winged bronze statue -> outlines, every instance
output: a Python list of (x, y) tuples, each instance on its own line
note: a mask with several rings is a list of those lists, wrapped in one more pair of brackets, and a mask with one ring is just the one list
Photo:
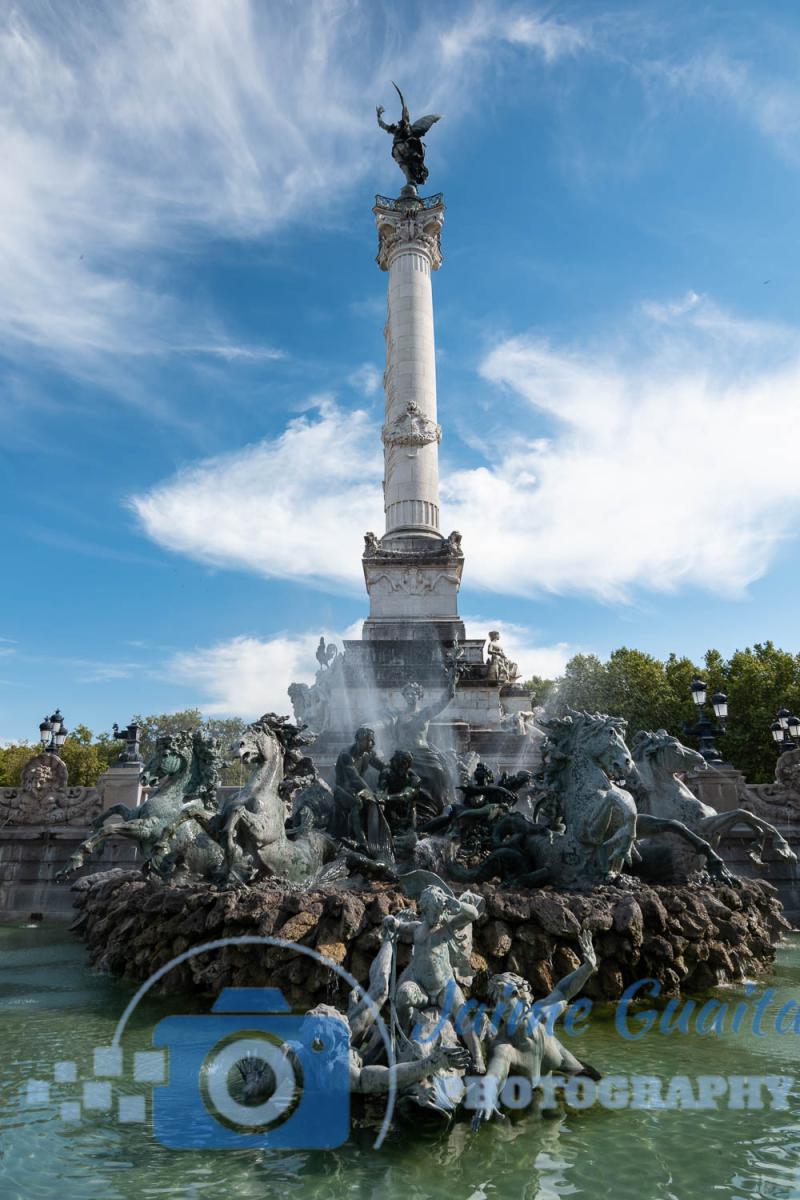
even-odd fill
[(424, 162), (425, 147), (422, 138), (441, 117), (437, 114), (424, 116), (412, 123), (409, 112), (400, 88), (393, 84), (399, 95), (402, 107), (401, 117), (397, 124), (386, 124), (382, 119), (384, 109), (381, 105), (376, 108), (378, 125), (393, 136), (392, 155), (405, 176), (407, 184), (423, 186), (428, 176), (428, 170)]

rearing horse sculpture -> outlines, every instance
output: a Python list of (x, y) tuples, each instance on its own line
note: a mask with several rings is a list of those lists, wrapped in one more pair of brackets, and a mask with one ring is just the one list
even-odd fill
[[(641, 814), (649, 814), (666, 824), (666, 819), (682, 824), (689, 833), (706, 840), (715, 849), (722, 837), (737, 825), (747, 825), (753, 833), (761, 835), (758, 847), (750, 850), (750, 858), (761, 866), (761, 854), (769, 843), (780, 857), (792, 862), (798, 861), (789, 845), (773, 825), (744, 809), (719, 812), (701, 801), (677, 775), (681, 773), (707, 769), (708, 765), (698, 752), (686, 746), (662, 728), (656, 732), (639, 731), (632, 744), (635, 778), (634, 786), (637, 805)], [(673, 858), (676, 872), (683, 875), (702, 865), (697, 855), (705, 853), (698, 847), (687, 847), (674, 843)], [(686, 841), (685, 835), (675, 828), (676, 833)], [(649, 831), (646, 825), (641, 831), (646, 835)]]
[(542, 777), (545, 790), (550, 793), (551, 821), (558, 814), (584, 856), (581, 873), (587, 881), (620, 872), (629, 861), (636, 834), (636, 805), (630, 793), (613, 781), (624, 779), (631, 769), (632, 759), (624, 740), (626, 725), (625, 720), (604, 715), (569, 710), (564, 717), (550, 719), (542, 723), (547, 735), (543, 748), (544, 768)]
[[(216, 791), (220, 758), (217, 742), (198, 732), (182, 731), (158, 736), (153, 754), (141, 772), (142, 783), (153, 788), (146, 800), (136, 809), (119, 803), (104, 811), (95, 823), (95, 832), (74, 853), (57, 878), (68, 879), (111, 837), (121, 837), (135, 842), (143, 860), (143, 869), (168, 877), (179, 866), (190, 874), (213, 875), (222, 864), (222, 853), (206, 838), (201, 836), (197, 826), (182, 826), (174, 837), (164, 840), (190, 797), (204, 797), (196, 802), (200, 809)], [(122, 816), (122, 822), (106, 824), (111, 816)]]
[(336, 852), (335, 842), (323, 832), (311, 828), (303, 829), (294, 837), (288, 836), (285, 828), (286, 808), (279, 787), (284, 778), (285, 766), (297, 759), (297, 746), (307, 741), (284, 719), (269, 713), (248, 725), (234, 748), (243, 762), (254, 767), (250, 779), (242, 790), (225, 800), (217, 813), (209, 816), (200, 804), (188, 804), (162, 834), (166, 846), (188, 822), (197, 822), (223, 849), (228, 877), (242, 881), (243, 863), (249, 859), (257, 877), (279, 876), (297, 882), (310, 879)]

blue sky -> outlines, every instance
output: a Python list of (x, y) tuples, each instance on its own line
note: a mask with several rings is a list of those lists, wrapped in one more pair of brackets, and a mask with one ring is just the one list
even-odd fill
[(352, 635), (367, 610), (359, 566), (363, 531), (382, 528), (379, 495), (385, 277), (376, 266), (372, 199), (403, 184), (373, 113), (377, 102), (394, 114), (392, 78), (403, 87), (414, 115), (444, 114), (428, 136), (429, 190), (445, 192), (444, 266), (435, 278), (444, 527), (462, 530), (466, 560), (461, 609), (475, 635), (497, 624), (525, 671), (552, 674), (578, 649), (605, 654), (620, 644), (697, 656), (710, 644), (725, 652), (767, 638), (796, 649), (799, 346), (800, 16), (796, 3), (584, 4), (246, 3), (242, 0), (61, 6), (35, 2), (1, 5), (0, 329), (4, 570), (0, 606), (0, 739), (33, 736), (45, 708), (102, 730), (134, 713), (196, 705), (217, 713), (286, 709), (287, 682), (312, 678), (317, 637)]

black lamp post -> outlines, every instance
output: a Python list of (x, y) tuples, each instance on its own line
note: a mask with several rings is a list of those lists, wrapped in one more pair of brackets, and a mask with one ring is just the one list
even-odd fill
[(116, 722), (113, 726), (113, 733), (116, 740), (125, 740), (125, 748), (116, 763), (112, 764), (113, 767), (140, 766), (144, 763), (139, 751), (140, 727), (137, 723), (132, 722), (122, 730)]
[(791, 714), (787, 708), (782, 707), (776, 715), (776, 720), (770, 725), (770, 731), (778, 749), (778, 754), (797, 749), (800, 742), (800, 718)]
[(56, 754), (64, 744), (69, 732), (65, 724), (60, 710), (56, 709), (50, 717), (46, 716), (39, 726), (39, 737), (44, 752)]
[(725, 723), (728, 713), (727, 694), (717, 691), (711, 698), (711, 704), (719, 724), (714, 723), (706, 711), (707, 684), (696, 676), (689, 687), (698, 715), (698, 721), (693, 725), (685, 724), (683, 733), (699, 738), (699, 752), (708, 763), (720, 763), (724, 760), (714, 744), (714, 739), (725, 734)]

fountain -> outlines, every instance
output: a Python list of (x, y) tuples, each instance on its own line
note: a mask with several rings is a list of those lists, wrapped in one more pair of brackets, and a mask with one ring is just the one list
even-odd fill
[[(612, 715), (572, 711), (537, 723), (518, 671), (493, 629), (487, 639), (468, 639), (457, 606), (465, 559), (460, 533), (440, 533), (432, 273), (442, 265), (443, 197), (417, 194), (427, 174), (421, 137), (439, 117), (412, 122), (404, 103), (401, 120), (386, 128), (407, 181), (398, 198), (376, 196), (379, 267), (388, 274), (384, 444), (385, 534), (366, 533), (362, 561), (370, 607), (361, 638), (348, 640), (341, 651), (319, 639), (315, 684), (291, 684), (294, 719), (268, 712), (250, 725), (234, 748), (252, 776), (240, 791), (222, 795), (217, 786), (221, 746), (197, 733), (161, 738), (142, 776), (152, 789), (143, 806), (106, 811), (62, 874), (77, 872), (112, 833), (137, 846), (136, 868), (83, 876), (75, 885), (79, 930), (95, 966), (138, 981), (180, 959), (161, 981), (163, 989), (225, 995), (225, 989), (279, 987), (287, 1002), (346, 1027), (350, 1041), (349, 1075), (354, 1093), (399, 1089), (402, 1106), (442, 1121), (470, 1109), (475, 1127), (495, 1117), (509, 1072), (531, 1088), (550, 1072), (594, 1081), (598, 1072), (563, 1047), (551, 1026), (573, 997), (617, 1001), (643, 978), (673, 996), (751, 977), (770, 966), (784, 922), (774, 888), (730, 873), (716, 849), (724, 829), (744, 819), (788, 861), (794, 855), (763, 816), (713, 813), (675, 777), (698, 757), (662, 732), (639, 731), (628, 748), (626, 724)], [(238, 1065), (250, 1099), (268, 1087), (265, 1072), (248, 1060)], [(390, 1027), (394, 1067), (371, 1026), (383, 1011)], [(208, 942), (228, 942), (213, 953), (186, 954)], [(483, 1079), (477, 1100), (469, 1095), (469, 1076)], [(341, 971), (361, 984), (352, 995)], [(475, 1006), (494, 1005), (491, 1019)]]

